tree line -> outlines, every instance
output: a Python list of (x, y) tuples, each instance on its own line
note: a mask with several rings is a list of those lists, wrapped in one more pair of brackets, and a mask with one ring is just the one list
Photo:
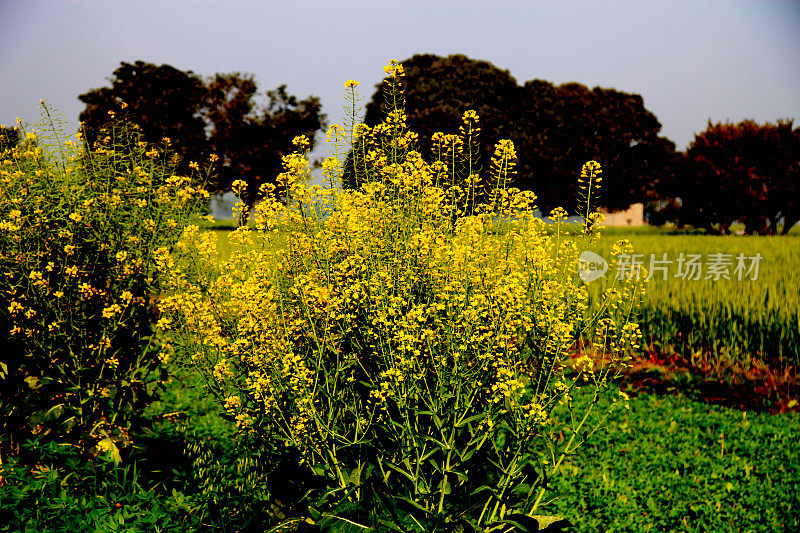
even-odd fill
[[(557, 206), (572, 206), (578, 196), (576, 175), (584, 162), (594, 159), (604, 164), (605, 189), (600, 203), (611, 210), (627, 208), (631, 203), (642, 202), (652, 223), (672, 222), (726, 234), (735, 220), (744, 223), (748, 233), (786, 233), (800, 218), (800, 131), (790, 119), (760, 125), (749, 119), (737, 124), (709, 122), (706, 130), (697, 134), (686, 151), (677, 151), (674, 143), (660, 134), (662, 125), (645, 106), (641, 95), (576, 83), (556, 84), (538, 79), (519, 84), (506, 69), (461, 55), (442, 56), (422, 54), (404, 60), (405, 106), (409, 127), (419, 134), (419, 151), (430, 153), (430, 137), (436, 132), (457, 133), (464, 110), (474, 109), (480, 117), (480, 159), (487, 166), (495, 140), (512, 139), (519, 158), (514, 186), (535, 191), (543, 213)], [(256, 204), (260, 185), (274, 182), (281, 170), (281, 157), (292, 151), (292, 139), (299, 134), (308, 136), (313, 150), (315, 133), (326, 126), (318, 97), (299, 99), (283, 85), (261, 94), (252, 74), (230, 73), (203, 79), (192, 72), (139, 61), (121, 64), (109, 80), (112, 85), (92, 90), (78, 96), (86, 106), (80, 116), (90, 143), (109, 119), (109, 111), (126, 114), (141, 128), (145, 141), (158, 142), (167, 137), (178, 156), (179, 171), (214, 154), (221, 159), (206, 186), (213, 192), (226, 192), (237, 178), (248, 182), (247, 205)], [(383, 94), (388, 85), (387, 77), (379, 83), (366, 106), (365, 123), (373, 127), (383, 119)], [(0, 131), (0, 149), (18, 141), (11, 128)]]

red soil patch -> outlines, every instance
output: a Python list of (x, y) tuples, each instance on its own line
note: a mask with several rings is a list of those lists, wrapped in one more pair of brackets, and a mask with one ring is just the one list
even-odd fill
[(620, 386), (631, 392), (650, 392), (658, 394), (683, 394), (699, 401), (749, 411), (780, 413), (800, 410), (800, 375), (796, 369), (789, 367), (777, 370), (761, 363), (756, 363), (747, 368), (715, 365), (710, 364), (699, 357), (689, 360), (677, 354), (667, 355), (651, 352), (631, 362), (629, 367), (624, 370), (619, 382)]

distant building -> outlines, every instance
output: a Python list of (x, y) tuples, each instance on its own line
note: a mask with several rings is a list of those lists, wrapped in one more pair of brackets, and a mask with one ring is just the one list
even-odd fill
[(602, 209), (599, 211), (606, 216), (605, 226), (640, 226), (644, 225), (644, 212), (642, 203), (633, 203), (627, 210), (610, 213)]

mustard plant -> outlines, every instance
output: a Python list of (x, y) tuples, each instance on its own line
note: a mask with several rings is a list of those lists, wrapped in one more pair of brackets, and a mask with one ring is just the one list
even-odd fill
[(130, 443), (129, 431), (162, 377), (160, 356), (152, 334), (158, 291), (157, 258), (167, 252), (207, 195), (190, 177), (173, 175), (171, 159), (165, 149), (142, 142), (136, 128), (123, 120), (115, 120), (101, 135), (95, 147), (84, 144), (81, 134), (64, 135), (62, 122), (43, 101), (43, 120), (31, 129), (18, 124), (22, 143), (0, 155), (0, 340), (3, 352), (0, 362), (0, 423), (5, 451), (18, 449), (20, 442), (32, 437), (51, 439), (79, 445), (87, 452), (108, 452), (119, 462), (119, 450)]
[[(231, 237), (238, 245), (226, 262), (217, 259), (213, 234), (188, 226), (175, 255), (162, 257), (164, 271), (170, 272), (170, 294), (163, 299), (164, 327), (174, 339), (176, 352), (195, 364), (243, 435), (276, 464), (292, 457), (295, 471), (310, 480), (303, 500), (288, 506), (284, 514), (321, 525), (407, 531), (501, 531), (531, 518), (542, 505), (547, 482), (598, 426), (593, 408), (640, 338), (632, 313), (642, 288), (636, 279), (623, 280), (592, 302), (578, 275), (579, 244), (535, 215), (534, 194), (510, 187), (515, 155), (512, 141), (499, 141), (487, 176), (482, 181), (472, 155), (480, 117), (467, 110), (460, 133), (435, 135), (435, 160), (427, 163), (415, 149), (416, 135), (408, 130), (402, 108), (402, 65), (393, 62), (385, 68), (391, 81), (387, 119), (373, 129), (359, 123), (351, 133), (335, 125), (328, 132), (334, 145), (322, 168), (330, 189), (313, 184), (305, 139), (296, 138), (296, 152), (284, 158), (280, 198), (266, 187), (252, 227), (239, 227)], [(573, 362), (578, 339), (588, 334), (604, 364), (585, 357)], [(275, 475), (266, 474), (265, 485), (276, 502), (288, 499), (275, 488)], [(551, 214), (552, 224), (564, 225), (567, 213), (560, 208)], [(589, 387), (588, 402), (575, 401), (574, 388)], [(351, 101), (356, 101), (356, 81), (345, 83)], [(584, 172), (599, 172), (599, 165), (591, 161)]]

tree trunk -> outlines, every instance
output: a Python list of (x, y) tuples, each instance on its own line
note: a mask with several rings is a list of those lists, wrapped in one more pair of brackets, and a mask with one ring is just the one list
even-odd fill
[(780, 235), (786, 235), (797, 222), (800, 221), (800, 214), (795, 214), (787, 212), (784, 216), (784, 224)]

